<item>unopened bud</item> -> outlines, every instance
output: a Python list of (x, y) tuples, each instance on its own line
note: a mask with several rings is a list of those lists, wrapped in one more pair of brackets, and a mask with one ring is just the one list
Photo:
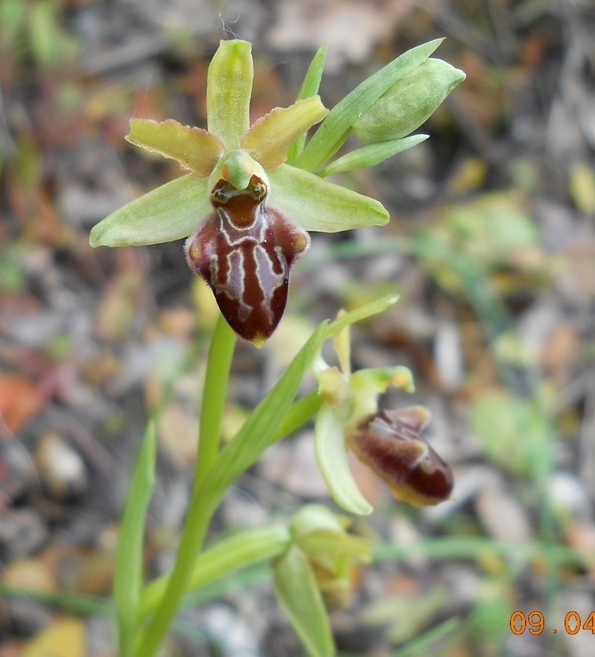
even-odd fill
[(409, 134), (427, 120), (455, 87), (465, 79), (465, 73), (440, 59), (429, 58), (400, 80), (384, 94), (365, 112), (353, 123), (353, 131), (364, 144), (369, 144), (398, 139)]

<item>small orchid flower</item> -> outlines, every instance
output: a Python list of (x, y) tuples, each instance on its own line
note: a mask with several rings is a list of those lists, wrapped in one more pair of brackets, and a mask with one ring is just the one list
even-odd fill
[[(324, 176), (374, 165), (424, 140), (428, 135), (401, 136), (416, 128), (465, 75), (445, 63), (437, 69), (428, 58), (442, 40), (436, 40), (405, 52), (359, 86), (328, 112), (316, 94), (324, 65), (324, 47), (315, 56), (297, 102), (286, 108), (275, 108), (251, 125), (249, 119), (253, 72), (250, 43), (239, 40), (222, 41), (209, 67), (207, 85), (207, 130), (182, 125), (172, 119), (160, 122), (132, 118), (128, 142), (177, 161), (191, 172), (144, 195), (103, 219), (91, 232), (91, 245), (122, 246), (155, 244), (186, 238), (185, 251), (189, 266), (209, 283), (224, 318), (240, 336), (260, 346), (272, 334), (285, 310), (290, 268), (309, 246), (309, 231), (333, 232), (386, 223), (390, 216), (380, 202), (324, 180)], [(353, 132), (361, 136), (364, 146), (330, 161)], [(402, 87), (413, 100), (395, 112), (382, 110), (386, 104), (393, 107)], [(323, 123), (306, 145), (305, 132), (324, 119)], [(423, 64), (421, 77), (411, 76)]]
[(315, 441), (317, 461), (331, 493), (338, 505), (352, 513), (369, 514), (373, 509), (359, 490), (348, 465), (347, 453), (349, 449), (384, 481), (397, 499), (416, 506), (434, 505), (448, 498), (454, 482), (450, 469), (420, 433), (431, 417), (425, 407), (416, 405), (389, 412), (379, 408), (377, 398), (392, 385), (413, 393), (413, 382), (411, 372), (403, 366), (367, 369), (351, 372), (349, 354), (350, 350), (348, 328), (344, 328), (335, 340), (335, 347), (341, 367), (330, 367), (320, 357), (314, 369), (319, 383), (319, 393), (325, 401), (317, 416), (315, 427)]

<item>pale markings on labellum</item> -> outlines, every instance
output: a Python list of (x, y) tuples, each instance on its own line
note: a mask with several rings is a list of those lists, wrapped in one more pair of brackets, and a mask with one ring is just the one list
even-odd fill
[(210, 197), (215, 210), (186, 243), (186, 254), (190, 266), (205, 279), (212, 289), (221, 311), (233, 329), (244, 338), (258, 343), (270, 336), (280, 320), (286, 304), (289, 273), (291, 266), (309, 244), (309, 236), (279, 211), (265, 206), (266, 185), (254, 175), (245, 190), (237, 190), (224, 180), (218, 181)]

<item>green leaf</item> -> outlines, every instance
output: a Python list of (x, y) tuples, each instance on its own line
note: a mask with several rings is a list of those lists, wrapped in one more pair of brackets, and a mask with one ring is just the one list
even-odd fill
[(242, 148), (246, 150), (265, 168), (274, 168), (286, 161), (288, 148), (297, 136), (306, 132), (310, 127), (319, 122), (328, 114), (328, 110), (323, 105), (319, 96), (312, 96), (301, 100), (286, 108), (275, 108), (255, 122), (242, 138), (241, 143)]
[(139, 620), (139, 607), (143, 576), (143, 545), (146, 514), (155, 484), (155, 464), (157, 448), (156, 441), (155, 425), (152, 420), (148, 425), (143, 441), (131, 483), (129, 494), (120, 529), (115, 562), (114, 589), (114, 597), (119, 637), (120, 657), (131, 655)]
[(268, 199), (271, 205), (285, 213), (289, 218), (308, 231), (337, 232), (372, 225), (385, 225), (389, 219), (389, 214), (380, 202), (340, 186), (321, 179), (317, 176), (301, 169), (284, 164), (268, 172), (271, 185)]
[(318, 465), (333, 498), (340, 507), (349, 512), (359, 515), (368, 515), (374, 510), (360, 491), (353, 477), (348, 463), (346, 442), (343, 425), (331, 407), (323, 407), (317, 417), (315, 427), (315, 448)]
[(313, 569), (304, 553), (296, 546), (292, 546), (283, 556), (275, 560), (273, 567), (273, 573), (276, 597), (281, 608), (306, 648), (310, 657), (331, 657), (335, 654), (335, 650), (332, 633), (324, 604)]
[(354, 150), (335, 160), (317, 174), (324, 177), (338, 173), (371, 167), (376, 165), (399, 153), (416, 145), (426, 140), (429, 136), (424, 134), (420, 134), (400, 139), (373, 144)]
[[(418, 657), (422, 655), (434, 654), (444, 646), (444, 640), (447, 635), (460, 631), (460, 628), (463, 623), (463, 619), (456, 617), (448, 619), (426, 631), (421, 635), (412, 640), (405, 645), (399, 648), (398, 657)], [(434, 646), (431, 644), (438, 644)]]
[(295, 401), (283, 418), (277, 429), (275, 441), (290, 435), (316, 415), (322, 405), (323, 399), (315, 392), (313, 392)]
[[(189, 591), (195, 591), (216, 581), (224, 578), (239, 570), (263, 561), (269, 560), (280, 555), (289, 547), (291, 540), (289, 530), (285, 527), (276, 526), (245, 530), (227, 539), (222, 539), (199, 556), (190, 578)], [(169, 575), (165, 575), (155, 580), (148, 585), (142, 595), (140, 614), (143, 618), (154, 612), (160, 603), (169, 582)]]
[(399, 299), (399, 295), (388, 295), (346, 313), (342, 314), (335, 320), (328, 325), (326, 336), (328, 338), (338, 336), (346, 327), (375, 315), (383, 312), (392, 306), (396, 304)]
[(183, 126), (175, 120), (157, 121), (132, 118), (130, 122), (131, 129), (126, 139), (131, 143), (147, 150), (176, 160), (199, 177), (208, 177), (223, 153), (223, 145), (217, 137), (198, 127)]
[(208, 183), (206, 179), (198, 179), (192, 174), (186, 174), (141, 196), (116, 211), (104, 219), (91, 230), (90, 242), (93, 247), (102, 246), (137, 246), (163, 243), (187, 237), (195, 230), (201, 221), (213, 211), (209, 198), (207, 188)]
[(257, 460), (265, 449), (276, 440), (278, 427), (290, 408), (303, 378), (321, 347), (327, 326), (326, 322), (318, 327), (287, 368), (280, 379), (250, 415), (243, 426), (222, 451), (204, 479), (202, 488), (206, 497), (222, 495), (231, 483)]
[[(304, 99), (317, 94), (322, 77), (327, 51), (326, 44), (319, 48), (308, 69), (302, 85), (296, 100)], [(293, 165), (303, 150), (307, 135), (303, 134), (296, 138), (288, 152), (287, 163)]]
[(247, 131), (250, 125), (250, 103), (253, 79), (253, 64), (250, 43), (242, 40), (222, 40), (209, 66), (207, 86), (207, 109), (208, 131), (223, 141), (226, 150), (239, 149), (241, 136)]
[(401, 78), (411, 72), (431, 55), (444, 39), (437, 39), (407, 51), (360, 84), (334, 107), (312, 137), (295, 164), (309, 171), (316, 171), (336, 153), (346, 140), (356, 120)]
[(320, 83), (322, 78), (327, 52), (327, 45), (323, 44), (316, 53), (310, 64), (299, 92), (297, 96), (297, 100), (303, 99), (318, 94)]

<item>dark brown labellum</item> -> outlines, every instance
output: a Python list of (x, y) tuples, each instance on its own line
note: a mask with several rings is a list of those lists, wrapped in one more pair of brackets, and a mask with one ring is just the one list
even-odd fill
[(234, 331), (247, 340), (259, 345), (270, 337), (283, 315), (287, 298), (289, 272), (292, 265), (309, 244), (309, 236), (278, 210), (266, 206), (267, 186), (261, 179), (253, 175), (246, 189), (238, 190), (225, 180), (219, 180), (210, 195), (215, 210), (188, 240), (185, 249), (190, 267), (204, 278), (212, 289), (221, 312)]
[(419, 432), (427, 420), (428, 412), (422, 407), (414, 406), (395, 411), (379, 411), (375, 416), (361, 424), (349, 437), (349, 445), (360, 460), (370, 467), (389, 487), (397, 499), (419, 506), (434, 505), (449, 498), (453, 485), (452, 471)]

